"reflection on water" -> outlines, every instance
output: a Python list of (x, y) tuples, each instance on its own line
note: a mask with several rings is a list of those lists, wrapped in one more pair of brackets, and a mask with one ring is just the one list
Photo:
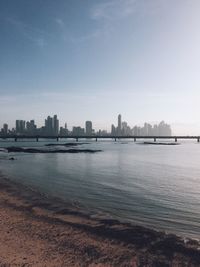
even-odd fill
[[(139, 145), (130, 141), (122, 142), (104, 141), (92, 142), (81, 145), (81, 148), (98, 149), (102, 149), (103, 152), (92, 154), (40, 154), (12, 153), (8, 154), (0, 151), (0, 170), (11, 178), (37, 188), (41, 191), (71, 201), (79, 201), (82, 205), (94, 210), (104, 212), (118, 218), (151, 227), (177, 233), (183, 235), (195, 237), (200, 237), (200, 167), (199, 163), (200, 155), (200, 145), (194, 142), (184, 142), (178, 146), (169, 146)], [(1, 147), (11, 146), (15, 145), (19, 146), (28, 147), (43, 146), (52, 141), (44, 142), (4, 142), (0, 143)], [(10, 157), (17, 158), (14, 161), (4, 160)]]

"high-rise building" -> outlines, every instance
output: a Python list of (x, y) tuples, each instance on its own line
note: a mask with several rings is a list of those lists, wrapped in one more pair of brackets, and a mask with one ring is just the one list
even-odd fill
[(16, 133), (21, 134), (23, 134), (25, 131), (25, 124), (26, 122), (22, 120), (16, 120)]
[(167, 124), (163, 121), (161, 121), (158, 126), (158, 134), (161, 136), (171, 136), (172, 133), (170, 125)]
[(53, 120), (53, 131), (54, 135), (58, 135), (59, 133), (59, 120), (57, 119), (57, 115), (54, 115)]
[(3, 134), (8, 134), (8, 124), (4, 123), (6, 124), (3, 124), (3, 128), (2, 131), (3, 129)]
[(90, 121), (86, 121), (85, 126), (86, 135), (89, 136), (93, 135), (92, 134), (92, 122)]
[(69, 132), (67, 128), (67, 123), (65, 123), (64, 127), (60, 127), (60, 135), (62, 136), (66, 136), (70, 133)]
[(45, 124), (44, 133), (47, 135), (58, 135), (59, 133), (59, 121), (57, 117), (57, 115), (55, 115), (52, 117), (48, 116), (46, 120), (45, 119)]
[(116, 129), (114, 125), (112, 123), (111, 128), (111, 135), (115, 136), (116, 134)]
[(121, 114), (119, 114), (118, 117), (118, 128), (117, 129), (118, 135), (121, 135), (122, 127), (122, 121)]
[(73, 127), (72, 131), (72, 135), (77, 136), (83, 136), (84, 134), (84, 128), (82, 128), (79, 126), (77, 127)]
[(63, 136), (67, 136), (68, 134), (68, 129), (66, 128), (60, 127), (60, 135)]
[(46, 120), (45, 121), (45, 134), (50, 135), (54, 134), (53, 133), (53, 118), (49, 116), (48, 116)]
[(34, 120), (30, 120), (30, 123), (28, 120), (26, 123), (26, 130), (29, 135), (34, 135), (36, 132), (37, 125), (36, 127), (35, 122)]
[(130, 126), (128, 126), (128, 123), (124, 121), (123, 123), (122, 121), (122, 126), (121, 135), (126, 136), (133, 134), (132, 133)]
[(142, 135), (147, 136), (153, 135), (153, 130), (151, 129), (153, 129), (151, 124), (145, 122), (144, 125), (143, 129), (142, 130)]

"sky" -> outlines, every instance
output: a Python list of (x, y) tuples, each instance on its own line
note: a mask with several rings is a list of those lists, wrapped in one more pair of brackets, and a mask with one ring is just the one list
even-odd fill
[(194, 0), (35, 0), (0, 0), (0, 128), (5, 121), (13, 128), (16, 119), (29, 120), (33, 118), (40, 127), (47, 116), (57, 114), (62, 125), (67, 122), (69, 128), (78, 125), (84, 126), (85, 120), (92, 120), (94, 129), (103, 128), (109, 130), (112, 123), (117, 123), (117, 115), (121, 112), (123, 120), (127, 121), (130, 126), (141, 125), (145, 122), (154, 123), (164, 120), (172, 125), (173, 134), (200, 134), (200, 18), (200, 0)]

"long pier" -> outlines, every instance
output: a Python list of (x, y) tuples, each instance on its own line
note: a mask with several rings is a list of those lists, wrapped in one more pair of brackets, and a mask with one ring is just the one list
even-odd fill
[(0, 140), (13, 140), (17, 142), (18, 140), (27, 139), (34, 139), (37, 141), (39, 141), (39, 139), (54, 139), (57, 141), (61, 140), (62, 139), (74, 139), (77, 141), (81, 139), (93, 139), (97, 141), (99, 140), (97, 139), (112, 139), (115, 141), (122, 139), (131, 139), (135, 141), (135, 142), (139, 139), (153, 139), (153, 140), (155, 143), (157, 139), (171, 139), (175, 141), (176, 142), (181, 139), (184, 140), (194, 139), (198, 141), (196, 142), (200, 142), (200, 136), (134, 136), (130, 135), (126, 136), (118, 136), (108, 135), (102, 136), (98, 135), (86, 136), (88, 135), (77, 136), (73, 135), (65, 136), (61, 135), (53, 136), (31, 135), (3, 135), (5, 136), (0, 136)]

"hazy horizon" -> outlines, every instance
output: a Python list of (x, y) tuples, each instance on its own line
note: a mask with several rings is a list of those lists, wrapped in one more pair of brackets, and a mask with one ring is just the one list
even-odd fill
[(92, 120), (95, 129), (104, 129), (109, 130), (112, 123), (117, 123), (117, 116), (120, 112), (125, 120), (131, 126), (144, 124), (144, 122), (157, 123), (163, 120), (171, 125), (174, 134), (200, 134), (200, 119), (199, 94), (200, 78), (198, 71), (200, 67), (200, 35), (199, 31), (200, 21), (199, 13), (200, 9), (200, 2), (196, 0), (98, 0), (69, 0), (47, 1), (39, 0), (35, 1), (29, 0), (0, 0), (0, 32), (1, 36), (0, 49), (1, 53), (0, 70), (0, 127), (6, 121), (12, 128), (15, 124), (15, 119), (29, 120), (34, 119), (39, 126), (43, 124), (45, 118), (49, 115), (57, 114), (62, 126), (66, 122), (70, 128), (76, 125), (83, 126), (86, 120)]

